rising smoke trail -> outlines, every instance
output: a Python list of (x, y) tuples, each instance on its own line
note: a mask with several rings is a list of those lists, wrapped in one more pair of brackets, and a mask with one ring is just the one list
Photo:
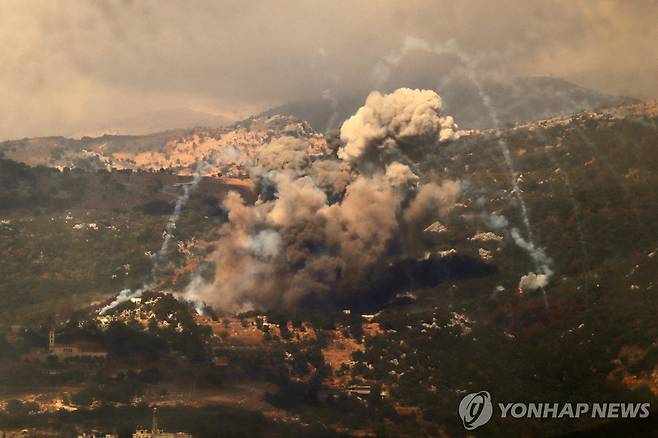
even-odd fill
[[(552, 262), (546, 255), (544, 250), (535, 244), (527, 206), (517, 181), (519, 176), (514, 164), (509, 147), (502, 137), (498, 113), (477, 74), (477, 63), (471, 56), (460, 49), (455, 40), (450, 40), (445, 43), (434, 46), (421, 39), (413, 37), (406, 37), (401, 50), (390, 54), (381, 62), (376, 65), (373, 71), (373, 79), (381, 85), (388, 77), (390, 73), (390, 67), (397, 67), (409, 51), (418, 50), (437, 55), (451, 55), (456, 57), (465, 68), (468, 79), (474, 84), (481, 100), (493, 121), (494, 131), (496, 142), (503, 157), (508, 171), (511, 177), (512, 192), (518, 202), (526, 238), (521, 235), (518, 229), (512, 227), (511, 232), (514, 242), (528, 253), (539, 276), (543, 276), (546, 283), (553, 273), (551, 266)], [(545, 306), (548, 310), (548, 299), (545, 291), (542, 285), (541, 289), (544, 299)]]
[(324, 132), (326, 136), (335, 126), (338, 119), (338, 101), (336, 97), (329, 88), (322, 91), (322, 98), (327, 101), (332, 111)]
[(140, 297), (144, 291), (151, 289), (156, 285), (159, 278), (159, 273), (163, 265), (167, 260), (167, 252), (169, 245), (174, 233), (183, 208), (189, 199), (191, 193), (197, 187), (201, 180), (203, 172), (207, 165), (206, 163), (198, 163), (195, 169), (192, 181), (182, 184), (183, 192), (177, 199), (173, 212), (168, 219), (163, 232), (164, 236), (159, 250), (152, 256), (152, 266), (150, 274), (144, 282), (141, 287), (133, 291), (130, 289), (123, 289), (111, 303), (100, 309), (99, 314), (104, 314), (118, 305), (131, 299)]

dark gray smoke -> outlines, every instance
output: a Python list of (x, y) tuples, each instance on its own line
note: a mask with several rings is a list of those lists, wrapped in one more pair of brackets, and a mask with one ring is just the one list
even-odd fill
[(440, 143), (455, 137), (456, 126), (451, 117), (441, 114), (441, 100), (433, 91), (400, 89), (388, 95), (372, 93), (365, 105), (340, 129), (344, 145), (339, 151), (338, 157), (310, 157), (302, 141), (292, 138), (283, 138), (267, 145), (259, 153), (252, 174), (255, 179), (266, 179), (275, 189), (273, 197), (249, 204), (236, 193), (230, 193), (222, 205), (229, 212), (228, 221), (222, 228), (214, 259), (216, 270), (214, 282), (206, 285), (195, 284), (189, 295), (224, 310), (237, 311), (256, 307), (263, 308), (333, 304), (346, 301), (356, 294), (368, 293), (368, 285), (393, 262), (407, 257), (410, 250), (401, 236), (420, 232), (453, 206), (459, 191), (459, 184), (452, 181), (424, 181), (404, 161), (411, 161), (405, 154), (415, 147), (440, 147)]

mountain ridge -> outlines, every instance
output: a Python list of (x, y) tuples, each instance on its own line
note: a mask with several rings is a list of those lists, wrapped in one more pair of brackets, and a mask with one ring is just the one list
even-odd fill
[[(506, 82), (500, 81), (485, 81), (482, 85), (483, 90), (479, 90), (477, 85), (464, 80), (452, 80), (440, 86), (433, 86), (422, 83), (409, 85), (410, 88), (423, 88), (435, 90), (443, 100), (445, 113), (453, 116), (461, 129), (480, 129), (500, 127), (586, 110), (641, 102), (637, 99), (620, 96), (613, 96), (574, 84), (563, 79), (548, 77), (521, 77)], [(310, 99), (290, 102), (265, 111), (258, 115), (286, 114), (307, 120), (315, 129), (324, 132), (329, 129), (337, 128), (362, 105), (369, 92), (358, 92), (330, 99), (326, 98)], [(490, 98), (494, 114), (483, 104), (481, 92)], [(379, 91), (391, 91), (386, 88)]]

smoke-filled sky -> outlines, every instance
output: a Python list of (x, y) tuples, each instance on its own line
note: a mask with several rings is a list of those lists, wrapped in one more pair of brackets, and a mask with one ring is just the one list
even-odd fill
[(421, 40), (434, 47), (450, 43), (472, 58), (482, 75), (501, 77), (551, 74), (608, 93), (647, 99), (658, 98), (658, 0), (609, 1), (579, 1), (473, 0), (469, 1), (405, 0), (333, 0), (329, 1), (287, 0), (260, 2), (213, 0), (136, 0), (132, 1), (42, 0), (2, 0), (0, 10), (0, 140), (28, 136), (83, 133), (121, 118), (157, 110), (185, 108), (236, 118), (291, 100), (369, 90), (381, 85), (381, 63), (395, 70), (386, 73), (391, 87), (423, 82), (438, 82), (455, 67), (455, 60), (414, 49), (403, 51), (406, 40)]

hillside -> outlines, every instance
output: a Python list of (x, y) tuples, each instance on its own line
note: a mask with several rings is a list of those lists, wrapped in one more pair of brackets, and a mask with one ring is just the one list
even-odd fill
[(226, 128), (198, 128), (167, 131), (143, 136), (111, 135), (73, 139), (61, 137), (49, 137), (0, 142), (0, 156), (34, 166), (40, 165), (59, 168), (74, 167), (86, 170), (109, 169), (155, 170), (166, 169), (179, 174), (192, 174), (199, 171), (204, 175), (231, 177), (243, 177), (247, 175), (258, 147), (276, 138), (290, 136), (301, 138), (307, 142), (312, 153), (327, 153), (327, 146), (324, 137), (316, 133), (307, 123), (290, 117), (274, 116), (249, 119)]
[[(4, 261), (0, 267), (0, 295), (6, 305), (0, 311), (3, 315), (25, 320), (27, 312), (31, 316), (69, 310), (77, 306), (87, 306), (90, 301), (114, 293), (117, 287), (138, 287), (152, 270), (152, 256), (160, 248), (165, 227), (183, 193), (184, 185), (190, 183), (190, 177), (175, 175), (167, 172), (63, 170), (44, 167), (33, 167), (0, 158), (0, 252)], [(251, 187), (236, 181), (204, 177), (192, 191), (175, 229), (176, 240), (165, 249), (175, 263), (164, 268), (169, 272), (195, 251), (205, 251), (203, 241), (210, 238), (226, 215), (220, 204), (229, 190), (240, 192), (246, 199), (253, 199)]]
[[(129, 169), (108, 171), (103, 168), (95, 171), (78, 168), (60, 170), (44, 166), (32, 167), (7, 159), (0, 159), (0, 211), (13, 216), (35, 212), (60, 212), (66, 209), (75, 209), (123, 212), (139, 210), (161, 214), (173, 212), (174, 205), (181, 192), (181, 186), (191, 180), (189, 176), (177, 175), (170, 171), (149, 172)], [(248, 184), (235, 179), (202, 177), (194, 192), (189, 207), (195, 210), (202, 211), (219, 208), (219, 200), (230, 190), (236, 190), (249, 197), (250, 188)], [(198, 200), (206, 196), (205, 205)]]
[[(89, 424), (87, 412), (105, 418), (121, 408), (142, 420), (139, 402), (160, 403), (173, 413), (193, 411), (201, 416), (246, 403), (273, 424), (326, 434), (462, 435), (464, 429), (454, 410), (465, 392), (486, 389), (500, 400), (645, 401), (658, 402), (657, 290), (658, 254), (658, 193), (657, 102), (647, 102), (536, 121), (500, 130), (475, 130), (439, 148), (418, 147), (410, 156), (425, 176), (460, 180), (462, 191), (454, 210), (427, 228), (420, 237), (432, 252), (399, 262), (373, 284), (387, 293), (361, 318), (362, 303), (347, 303), (352, 309), (259, 309), (239, 315), (226, 315), (218, 308), (201, 317), (193, 307), (165, 293), (148, 292), (140, 302), (127, 302), (105, 317), (95, 312), (122, 288), (139, 288), (154, 264), (150, 254), (158, 250), (181, 177), (162, 172), (57, 171), (2, 161), (1, 165), (15, 173), (3, 179), (0, 250), (5, 261), (0, 275), (4, 322), (25, 324), (32, 330), (12, 346), (19, 351), (46, 338), (45, 320), (58, 319), (58, 333), (71, 339), (94, 339), (108, 349), (112, 366), (125, 372), (112, 374), (101, 366), (77, 371), (83, 377), (71, 392), (69, 422)], [(207, 262), (215, 237), (227, 218), (218, 205), (229, 186), (213, 177), (205, 178), (184, 209), (164, 268), (159, 269), (158, 291), (180, 293), (192, 280), (193, 272), (212, 278), (214, 268)], [(625, 427), (626, 433), (639, 435), (655, 429), (655, 408), (648, 422), (546, 419), (539, 422), (495, 418), (486, 428), (490, 436), (558, 436), (575, 430), (585, 433)], [(554, 272), (544, 290), (519, 290), (519, 278), (536, 267), (526, 251), (516, 243), (511, 229), (524, 227), (517, 191), (526, 204), (535, 246), (544, 249)], [(37, 388), (49, 388), (43, 376), (54, 372), (61, 387), (67, 385), (67, 365), (29, 365), (19, 372)], [(62, 425), (67, 421), (44, 409), (22, 419)], [(501, 149), (507, 147), (516, 171), (515, 192)], [(9, 385), (5, 399), (24, 396), (22, 388)], [(17, 362), (6, 360), (0, 364), (16, 373)], [(153, 198), (170, 204), (166, 205), (143, 205)], [(349, 392), (367, 385), (369, 395)], [(132, 145), (124, 146), (147, 151), (148, 144)], [(92, 191), (68, 191), (81, 186), (93, 187)], [(46, 407), (54, 404), (52, 398), (40, 401)], [(72, 193), (55, 199), (51, 193)]]

